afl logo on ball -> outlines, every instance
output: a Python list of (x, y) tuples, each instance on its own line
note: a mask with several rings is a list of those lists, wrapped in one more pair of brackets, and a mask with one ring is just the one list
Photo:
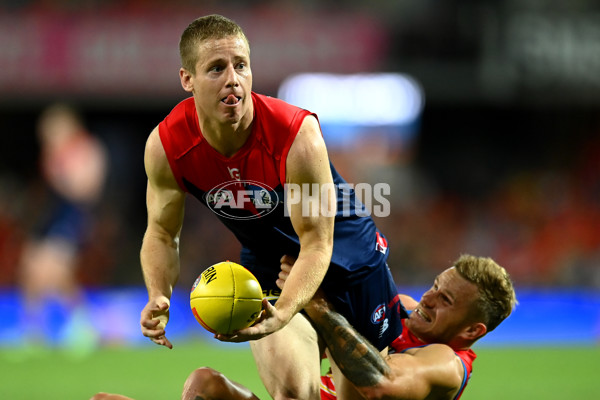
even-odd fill
[(371, 320), (373, 324), (377, 324), (381, 322), (385, 319), (385, 304), (380, 304), (374, 311), (371, 317)]

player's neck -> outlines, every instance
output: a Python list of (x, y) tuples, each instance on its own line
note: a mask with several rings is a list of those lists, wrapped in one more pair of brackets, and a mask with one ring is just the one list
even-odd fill
[(240, 122), (232, 125), (230, 124), (211, 124), (206, 122), (201, 125), (202, 134), (208, 143), (219, 153), (226, 157), (232, 157), (238, 150), (242, 148), (250, 136), (252, 129), (252, 121), (247, 121), (241, 120)]

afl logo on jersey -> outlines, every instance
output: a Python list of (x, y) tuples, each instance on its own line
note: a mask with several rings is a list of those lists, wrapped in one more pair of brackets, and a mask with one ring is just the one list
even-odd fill
[(381, 304), (374, 310), (371, 317), (371, 321), (373, 324), (377, 324), (381, 322), (385, 319), (386, 315), (386, 308), (385, 304)]
[(214, 213), (222, 217), (230, 219), (245, 220), (256, 219), (267, 215), (274, 211), (279, 202), (279, 197), (274, 189), (265, 184), (256, 181), (248, 180), (233, 180), (221, 184), (208, 191), (204, 196), (205, 203)]
[(388, 244), (386, 238), (378, 232), (376, 232), (376, 244), (375, 249), (383, 254), (387, 253)]

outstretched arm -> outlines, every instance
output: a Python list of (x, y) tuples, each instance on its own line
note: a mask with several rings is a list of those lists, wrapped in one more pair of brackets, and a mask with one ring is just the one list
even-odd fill
[(346, 378), (358, 387), (370, 387), (378, 385), (385, 377), (391, 375), (391, 369), (378, 350), (356, 331), (342, 315), (334, 311), (320, 291), (319, 291), (305, 308), (315, 327), (326, 343), (328, 348), (336, 363)]
[(320, 285), (329, 267), (333, 248), (333, 232), (336, 207), (335, 191), (328, 157), (324, 141), (316, 118), (308, 116), (304, 121), (290, 149), (286, 162), (287, 196), (287, 205), (291, 222), (300, 242), (300, 250), (294, 269), (287, 279), (286, 285), (274, 306), (266, 309), (258, 323), (248, 328), (243, 329), (232, 335), (216, 335), (217, 339), (231, 341), (242, 341), (259, 339), (282, 328), (308, 303)]
[(336, 198), (328, 155), (318, 122), (314, 116), (306, 117), (290, 150), (287, 161), (287, 171), (288, 197), (297, 199), (301, 201), (288, 201), (288, 210), (292, 224), (300, 242), (300, 251), (293, 270), (289, 275), (285, 286), (275, 306), (290, 318), (308, 303), (320, 285), (328, 269), (333, 249), (334, 220), (336, 212)]
[(142, 312), (140, 321), (142, 333), (156, 343), (171, 348), (171, 344), (165, 335), (165, 326), (168, 321), (170, 301), (172, 290), (179, 276), (179, 236), (183, 219), (185, 194), (178, 186), (169, 166), (159, 135), (158, 128), (155, 128), (149, 137), (146, 145), (145, 158), (145, 165), (148, 178), (147, 193), (147, 201), (148, 223), (144, 237), (140, 255), (143, 274), (148, 292), (149, 300)]
[(405, 353), (391, 354), (384, 358), (374, 347), (351, 326), (345, 318), (333, 310), (325, 298), (318, 293), (305, 309), (319, 333), (323, 338), (332, 357), (345, 378), (367, 399), (381, 399), (385, 398), (402, 399), (452, 399), (460, 388), (464, 374), (462, 364), (451, 348), (443, 344), (434, 344), (419, 348), (412, 349)]

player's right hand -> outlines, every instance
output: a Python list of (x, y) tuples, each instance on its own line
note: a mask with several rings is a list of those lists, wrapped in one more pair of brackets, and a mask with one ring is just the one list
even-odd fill
[(142, 334), (147, 337), (155, 343), (166, 347), (172, 349), (172, 345), (166, 337), (165, 328), (169, 318), (169, 312), (170, 302), (168, 298), (164, 296), (155, 297), (150, 299), (142, 311), (141, 314), (140, 322)]
[(268, 300), (265, 297), (262, 301), (263, 310), (260, 316), (254, 324), (250, 327), (238, 330), (231, 334), (215, 334), (215, 339), (226, 342), (243, 342), (260, 339), (279, 330), (289, 322), (289, 319), (286, 320), (282, 318), (282, 313), (276, 309), (276, 307), (270, 304)]

